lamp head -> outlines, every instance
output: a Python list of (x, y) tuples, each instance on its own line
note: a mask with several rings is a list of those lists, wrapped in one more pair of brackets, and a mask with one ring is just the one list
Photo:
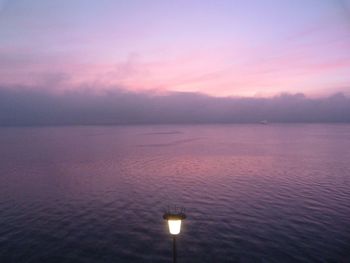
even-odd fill
[(170, 234), (174, 235), (178, 235), (180, 233), (181, 229), (181, 223), (186, 217), (187, 216), (183, 213), (170, 213), (168, 212), (163, 215), (163, 217), (166, 221), (167, 219)]

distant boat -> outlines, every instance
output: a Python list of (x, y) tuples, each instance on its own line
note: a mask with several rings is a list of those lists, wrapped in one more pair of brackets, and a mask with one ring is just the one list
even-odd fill
[(268, 123), (268, 121), (266, 120), (262, 120), (258, 123), (265, 125), (269, 124)]

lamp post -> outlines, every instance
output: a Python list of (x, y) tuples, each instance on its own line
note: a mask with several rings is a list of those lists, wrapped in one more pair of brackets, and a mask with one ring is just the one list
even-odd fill
[(173, 212), (175, 213), (167, 212), (163, 215), (163, 219), (167, 220), (169, 231), (173, 238), (173, 262), (176, 263), (177, 263), (177, 257), (176, 240), (176, 236), (180, 233), (181, 229), (181, 225), (182, 221), (183, 220), (187, 217), (186, 216), (183, 212), (175, 212), (177, 211)]

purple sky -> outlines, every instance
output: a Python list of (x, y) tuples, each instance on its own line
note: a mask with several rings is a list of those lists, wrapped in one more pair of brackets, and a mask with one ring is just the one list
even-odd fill
[(350, 95), (350, 0), (222, 0), (218, 1), (200, 0), (155, 1), (77, 0), (0, 0), (0, 86), (52, 90), (73, 90), (88, 86), (93, 89), (104, 90), (116, 87), (136, 91), (166, 92), (171, 91), (199, 92), (215, 96), (257, 96), (268, 97), (284, 92), (293, 93), (303, 93), (310, 97), (326, 96), (339, 92)]

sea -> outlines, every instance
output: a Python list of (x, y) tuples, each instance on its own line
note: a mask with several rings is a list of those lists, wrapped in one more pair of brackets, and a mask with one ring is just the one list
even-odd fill
[(177, 249), (178, 263), (253, 262), (350, 262), (350, 124), (270, 124), (165, 125), (101, 126), (25, 127), (0, 127), (0, 263), (59, 263), (172, 262), (172, 238), (162, 214), (169, 210), (182, 208), (187, 217), (182, 223), (181, 232), (177, 237)]

